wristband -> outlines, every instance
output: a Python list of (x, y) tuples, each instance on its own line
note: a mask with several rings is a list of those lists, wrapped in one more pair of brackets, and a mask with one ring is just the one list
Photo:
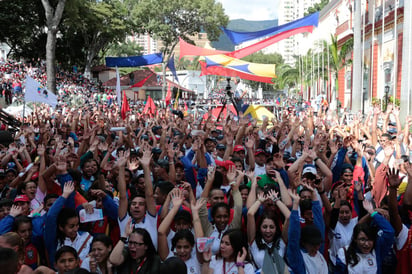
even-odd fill
[(207, 260), (203, 260), (204, 263), (210, 263), (211, 261), (211, 259)]
[(236, 266), (239, 267), (244, 267), (245, 265), (245, 263), (243, 262), (236, 262)]
[(120, 241), (122, 241), (125, 245), (128, 241), (128, 239), (126, 237), (120, 237)]
[(275, 203), (281, 199), (278, 197), (271, 200)]
[(325, 193), (325, 190), (321, 191), (319, 192), (318, 190), (318, 194), (321, 195)]
[(316, 162), (316, 161), (320, 159), (321, 158), (317, 157), (314, 159), (315, 164)]
[(373, 218), (376, 214), (378, 214), (377, 210), (376, 212), (375, 210), (370, 216)]

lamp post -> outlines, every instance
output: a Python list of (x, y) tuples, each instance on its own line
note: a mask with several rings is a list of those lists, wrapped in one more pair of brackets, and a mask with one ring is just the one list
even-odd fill
[(385, 87), (385, 92), (384, 90), (385, 94), (385, 112), (386, 110), (389, 102), (389, 98), (388, 96), (390, 87), (388, 85), (386, 86)]

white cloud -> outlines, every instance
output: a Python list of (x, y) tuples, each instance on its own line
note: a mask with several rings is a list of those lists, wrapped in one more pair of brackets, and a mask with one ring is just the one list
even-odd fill
[(278, 4), (279, 0), (216, 0), (222, 4), (226, 14), (228, 15), (230, 19), (234, 19), (259, 20), (272, 20), (277, 18), (277, 14)]

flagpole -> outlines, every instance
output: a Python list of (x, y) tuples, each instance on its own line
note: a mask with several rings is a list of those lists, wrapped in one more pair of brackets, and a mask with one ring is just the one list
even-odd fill
[[(382, 29), (381, 34), (382, 32), (381, 51), (381, 73), (382, 77), (381, 78), (383, 83), (381, 86), (381, 90), (385, 91), (385, 87), (384, 62), (384, 52), (383, 54), (385, 39), (384, 41), (385, 31), (385, 1), (382, 2), (383, 6), (382, 11), (383, 9)], [(386, 103), (385, 111), (386, 110), (388, 102), (384, 102)], [(384, 91), (383, 94), (385, 97)]]
[(372, 14), (372, 24), (371, 43), (371, 57), (370, 76), (370, 97), (369, 97), (372, 103), (373, 94), (374, 74), (374, 46), (375, 40), (374, 42), (375, 34), (375, 11), (374, 13), (375, 7), (375, 0), (373, 0), (373, 5), (371, 10), (373, 11)]
[(397, 69), (398, 61), (398, 43), (397, 24), (397, 16), (398, 0), (395, 0), (395, 4), (394, 23), (394, 63), (393, 67), (394, 67), (393, 71), (394, 71), (393, 90), (393, 103), (395, 107), (397, 88), (397, 83), (398, 67)]
[(365, 33), (366, 15), (366, 7), (367, 3), (365, 3), (365, 11), (363, 15), (363, 25), (362, 29), (363, 33), (362, 40), (362, 55), (361, 64), (362, 68), (361, 87), (361, 108), (362, 114), (365, 112), (364, 107), (364, 91), (363, 93), (364, 87), (364, 62), (365, 44)]

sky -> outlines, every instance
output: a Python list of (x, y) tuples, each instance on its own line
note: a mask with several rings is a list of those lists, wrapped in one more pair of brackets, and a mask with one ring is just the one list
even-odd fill
[(222, 3), (225, 12), (229, 17), (229, 19), (242, 19), (258, 21), (261, 20), (272, 20), (277, 18), (277, 12), (278, 4), (279, 0), (218, 0), (216, 1)]

